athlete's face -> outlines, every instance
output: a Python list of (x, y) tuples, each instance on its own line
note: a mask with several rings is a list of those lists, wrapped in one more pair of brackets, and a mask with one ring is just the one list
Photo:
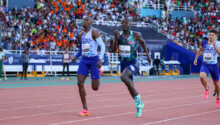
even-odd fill
[(209, 33), (209, 40), (212, 41), (216, 40), (217, 36), (215, 33)]
[(125, 20), (124, 19), (121, 23), (122, 29), (125, 30), (129, 30), (130, 29), (130, 25), (129, 21)]
[(88, 27), (92, 24), (92, 20), (88, 17), (87, 16), (83, 18), (83, 27)]

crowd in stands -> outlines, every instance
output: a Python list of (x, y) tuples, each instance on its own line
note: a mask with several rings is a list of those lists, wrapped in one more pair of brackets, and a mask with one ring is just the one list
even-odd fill
[[(171, 17), (162, 16), (162, 18), (156, 19), (153, 23), (158, 26), (159, 31), (163, 32), (165, 34), (176, 42), (180, 42), (179, 45), (185, 44), (186, 46), (190, 45), (191, 49), (196, 51), (201, 45), (202, 41), (207, 39), (208, 37), (208, 33), (209, 29), (215, 28), (215, 29), (219, 30), (220, 16), (220, 3), (216, 1), (211, 2), (204, 0), (206, 1), (201, 1), (196, 0), (194, 4), (193, 3), (194, 8), (195, 18), (191, 18), (187, 19), (183, 17), (184, 18), (178, 19), (173, 19), (171, 15)], [(164, 18), (169, 18), (168, 21), (164, 21), (167, 20)], [(165, 9), (161, 12), (164, 13)]]
[[(191, 4), (189, 5), (194, 7), (195, 18), (189, 18), (183, 17), (179, 19), (179, 18), (173, 19), (172, 14), (167, 11), (169, 10), (166, 6), (162, 11), (162, 16), (158, 18), (156, 16), (150, 17), (152, 16), (142, 17), (136, 13), (133, 15), (131, 14), (134, 14), (130, 12), (127, 14), (131, 15), (132, 21), (141, 24), (148, 23), (153, 25), (158, 31), (158, 32), (162, 33), (172, 40), (180, 45), (188, 48), (194, 51), (198, 51), (197, 50), (201, 45), (202, 41), (207, 39), (208, 37), (208, 30), (212, 28), (217, 28), (215, 29), (219, 30), (220, 16), (220, 2), (218, 1), (196, 0), (190, 0), (192, 1), (187, 1)], [(110, 20), (112, 21), (120, 21), (120, 20), (122, 16), (124, 14), (120, 12), (115, 14), (116, 16), (113, 15), (113, 19)], [(97, 18), (95, 19), (99, 21), (99, 23), (103, 22), (103, 16), (105, 17), (105, 16), (107, 12), (103, 14), (100, 14), (97, 16), (102, 18)], [(180, 5), (182, 6), (185, 1), (186, 0), (182, 0)], [(180, 1), (176, 0), (178, 1), (171, 1), (177, 3)], [(105, 19), (104, 21), (108, 21), (110, 19)]]
[[(207, 38), (209, 28), (219, 28), (220, 14), (220, 7), (219, 0), (181, 0), (172, 0), (171, 3), (174, 3), (180, 6), (193, 6), (194, 8), (196, 17), (189, 19), (184, 18), (178, 19), (173, 19), (172, 15), (167, 14), (168, 10), (165, 8), (162, 12), (162, 17), (159, 18), (155, 17), (142, 17), (135, 11), (128, 10), (128, 3), (124, 0), (100, 0), (96, 1), (82, 0), (36, 0), (35, 8), (24, 7), (20, 10), (15, 7), (12, 11), (7, 11), (7, 9), (2, 9), (5, 11), (0, 15), (3, 22), (2, 33), (2, 45), (4, 49), (13, 50), (21, 50), (28, 49), (32, 51), (38, 51), (37, 54), (43, 54), (47, 51), (63, 51), (67, 48), (71, 51), (78, 51), (78, 45), (76, 38), (80, 30), (80, 29), (76, 24), (76, 19), (82, 19), (85, 14), (92, 16), (94, 20), (105, 21), (109, 20), (114, 21), (120, 21), (125, 16), (129, 16), (133, 22), (138, 22), (149, 23), (158, 28), (158, 31), (164, 33), (168, 38), (172, 39), (180, 45), (185, 44), (190, 45), (191, 49), (196, 50), (201, 45), (201, 41)], [(109, 36), (103, 36), (105, 44), (109, 51), (111, 52), (110, 48), (112, 41)], [(155, 0), (150, 0), (147, 2), (155, 2)]]
[[(106, 16), (101, 16), (104, 18), (114, 19), (114, 14), (116, 18), (118, 13), (127, 9), (127, 8), (122, 1), (111, 0), (109, 1), (100, 0), (99, 2), (95, 1), (87, 1), (75, 0), (77, 1), (69, 0), (36, 0), (35, 8), (24, 7), (20, 10), (15, 7), (12, 11), (8, 11), (4, 6), (3, 12), (1, 14), (1, 18), (3, 22), (2, 33), (2, 45), (4, 49), (13, 50), (21, 50), (28, 49), (31, 51), (38, 51), (37, 54), (45, 53), (45, 51), (64, 51), (67, 47), (71, 51), (76, 51), (78, 50), (76, 38), (80, 30), (76, 24), (76, 19), (82, 19), (86, 13), (86, 9), (91, 12), (87, 14), (97, 19), (99, 15), (103, 15), (102, 13), (108, 12)], [(108, 40), (108, 36), (105, 36), (106, 40)]]
[(24, 7), (19, 11), (16, 7), (11, 11), (6, 12), (2, 13), (2, 19), (3, 23), (2, 32), (3, 48), (10, 50), (21, 50), (28, 49), (32, 51), (38, 51), (44, 53), (44, 51), (48, 51), (52, 50), (57, 51), (64, 51), (67, 47), (71, 51), (77, 49), (77, 44), (75, 44), (76, 36), (78, 35), (78, 31), (75, 20), (75, 17), (78, 17), (77, 12), (77, 8), (75, 8), (73, 3), (69, 0), (40, 0), (36, 0), (36, 4), (35, 4), (34, 8)]

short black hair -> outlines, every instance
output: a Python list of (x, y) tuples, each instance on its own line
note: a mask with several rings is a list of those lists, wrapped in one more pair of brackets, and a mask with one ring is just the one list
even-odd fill
[(209, 33), (213, 33), (217, 35), (218, 33), (218, 31), (214, 29), (210, 29), (209, 32)]

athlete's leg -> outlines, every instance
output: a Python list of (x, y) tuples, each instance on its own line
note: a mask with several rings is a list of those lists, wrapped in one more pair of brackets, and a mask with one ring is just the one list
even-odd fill
[(210, 73), (213, 80), (214, 85), (215, 87), (215, 91), (217, 95), (216, 100), (216, 107), (220, 108), (220, 102), (219, 98), (220, 94), (219, 96), (220, 91), (219, 93), (220, 89), (219, 86), (220, 88), (219, 81), (219, 70), (215, 70), (218, 69), (218, 65), (216, 64), (217, 65), (214, 64), (212, 65), (210, 65)]
[(135, 87), (134, 86), (134, 85), (131, 79), (132, 76), (132, 72), (129, 70), (131, 69), (125, 68), (126, 69), (122, 72), (121, 79), (125, 84), (127, 87), (130, 93), (130, 94), (132, 97), (133, 98), (138, 95), (138, 93)]
[(210, 66), (207, 64), (203, 63), (200, 70), (200, 78), (201, 82), (207, 92), (209, 89), (209, 88), (207, 84), (206, 78), (209, 74), (210, 72), (208, 68)]
[(136, 117), (140, 117), (142, 115), (142, 111), (144, 106), (144, 103), (142, 102), (139, 94), (134, 86), (132, 77), (133, 79), (133, 74), (138, 71), (138, 68), (134, 65), (130, 65), (126, 67), (122, 73), (121, 78), (121, 79), (125, 84), (127, 87), (129, 91), (131, 96), (133, 97), (135, 101), (135, 105), (137, 109)]
[(219, 85), (219, 81), (213, 81), (214, 83), (215, 89), (217, 96), (216, 98), (220, 99), (219, 98), (219, 89), (220, 91)]
[[(88, 66), (86, 62), (87, 61), (82, 58), (81, 62), (80, 62), (77, 74), (77, 82), (79, 90), (79, 92), (81, 99), (83, 107), (83, 109), (88, 110), (87, 104), (86, 101), (86, 92), (84, 87), (84, 83), (87, 75), (88, 75), (88, 70), (89, 70)], [(84, 115), (83, 112), (83, 111), (78, 115)]]
[(209, 87), (208, 87), (206, 79), (207, 75), (205, 72), (200, 72), (200, 78), (201, 82), (207, 92), (209, 89)]
[(98, 79), (92, 79), (92, 89), (96, 91), (99, 89), (100, 85), (100, 80)]
[(215, 88), (216, 94), (217, 92), (216, 103), (216, 107), (219, 108), (220, 108), (220, 104), (219, 91), (220, 90), (219, 87), (219, 81), (214, 81)]
[(100, 72), (98, 68), (97, 69), (97, 65), (99, 58), (97, 57), (93, 57), (92, 61), (91, 59), (90, 62), (90, 68), (89, 66), (92, 82), (91, 86), (92, 84), (92, 89), (96, 91), (99, 89), (100, 83)]
[(210, 74), (211, 74), (211, 78), (212, 77), (215, 88), (215, 91), (217, 95), (218, 100), (219, 99), (219, 95), (220, 97), (219, 92), (220, 90), (219, 85), (220, 87), (219, 82), (219, 71), (218, 70), (214, 70), (217, 68), (213, 68), (213, 69)]
[(80, 74), (77, 75), (78, 83), (79, 93), (81, 98), (82, 106), (83, 104), (83, 109), (79, 114), (79, 116), (86, 116), (90, 115), (88, 111), (88, 109), (86, 99), (86, 92), (84, 86), (84, 84), (86, 77), (87, 76)]
[(220, 91), (219, 93), (220, 89), (219, 86), (220, 88), (219, 84), (219, 80), (213, 80), (214, 85), (215, 87), (215, 91), (217, 95), (216, 100), (216, 107), (220, 108), (220, 99), (219, 97), (220, 95), (219, 96)]
[(207, 64), (203, 63), (200, 70), (200, 78), (201, 82), (205, 89), (206, 90), (204, 95), (204, 99), (208, 98), (209, 90), (209, 88), (207, 84), (206, 78), (209, 74), (210, 72), (210, 68), (209, 64)]
[(79, 93), (81, 98), (82, 106), (83, 104), (83, 109), (89, 110), (88, 109), (86, 101), (86, 92), (84, 87), (84, 83), (86, 78), (87, 77), (81, 74), (78, 74), (77, 77), (78, 82), (77, 82), (79, 90)]

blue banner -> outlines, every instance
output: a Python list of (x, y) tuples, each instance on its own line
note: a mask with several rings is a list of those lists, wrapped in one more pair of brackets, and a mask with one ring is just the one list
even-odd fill
[(21, 55), (19, 54), (6, 54), (5, 56), (7, 57), (6, 61), (5, 59), (3, 63), (6, 65), (22, 65), (22, 63), (20, 59), (19, 59)]
[[(45, 65), (51, 65), (49, 64), (52, 63), (52, 65), (62, 65), (62, 61), (63, 55), (51, 55), (51, 58), (50, 55), (38, 55), (32, 54), (30, 55), (31, 59), (40, 60), (44, 60), (46, 62)], [(22, 61), (20, 59), (21, 55), (19, 54), (8, 54), (4, 55), (8, 58), (5, 60), (4, 61), (4, 65), (22, 65)], [(104, 57), (102, 61), (102, 65), (109, 65), (109, 59), (107, 55), (104, 55)], [(72, 60), (70, 61), (70, 65), (79, 65), (81, 58), (77, 58), (75, 62), (72, 62)], [(71, 56), (70, 54), (71, 60), (74, 55), (71, 54)], [(50, 57), (51, 59), (52, 62), (51, 62), (50, 61)]]

